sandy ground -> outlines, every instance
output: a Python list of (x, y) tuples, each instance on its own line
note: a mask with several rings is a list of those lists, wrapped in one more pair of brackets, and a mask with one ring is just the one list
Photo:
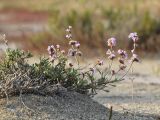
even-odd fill
[[(94, 120), (92, 119), (99, 120), (106, 120), (108, 112), (106, 108), (103, 106), (92, 100), (87, 96), (82, 95), (77, 93), (61, 91), (57, 94), (52, 96), (53, 97), (47, 96), (27, 95), (23, 95), (21, 100), (19, 97), (11, 97), (7, 106), (6, 103), (5, 99), (1, 99), (0, 102), (0, 120)], [(24, 104), (21, 104), (23, 99)]]
[[(90, 98), (84, 95), (79, 94), (72, 92), (71, 92), (62, 91), (57, 94), (53, 95), (52, 97), (48, 96), (27, 95), (23, 95), (21, 100), (17, 95), (17, 97), (13, 97), (9, 99), (9, 102), (6, 106), (6, 100), (1, 98), (0, 103), (0, 120), (109, 120), (110, 112), (110, 107), (107, 106), (109, 105), (103, 104), (105, 105), (99, 104), (100, 103), (94, 101)], [(134, 103), (130, 104), (124, 103), (126, 104), (121, 104), (121, 106), (118, 104), (111, 104), (113, 107), (112, 115), (112, 119), (110, 120), (159, 120), (159, 116), (155, 114), (147, 113), (143, 113), (147, 110), (149, 111), (148, 112), (152, 110), (159, 110), (156, 104), (152, 104), (152, 106), (151, 107), (146, 104), (141, 105), (133, 104)]]
[[(133, 114), (138, 115), (149, 115), (157, 117), (156, 120), (159, 120), (160, 118), (160, 76), (157, 75), (160, 73), (154, 71), (152, 68), (156, 67), (158, 71), (159, 66), (160, 68), (159, 62), (160, 64), (160, 60), (156, 59), (158, 60), (143, 60), (143, 62), (134, 66), (134, 71), (133, 75), (129, 75), (127, 76), (125, 81), (123, 81), (120, 83), (118, 83), (116, 87), (111, 87), (109, 88), (110, 92), (108, 93), (101, 91), (99, 91), (97, 95), (93, 98), (100, 103), (105, 105), (106, 107), (109, 106), (113, 106), (113, 110), (117, 111), (121, 113), (125, 113), (126, 111)], [(133, 85), (132, 87), (132, 81), (128, 78), (134, 78)]]

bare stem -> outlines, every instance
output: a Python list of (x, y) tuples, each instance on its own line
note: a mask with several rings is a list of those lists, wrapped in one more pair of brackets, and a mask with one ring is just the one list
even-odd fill
[(5, 91), (5, 92), (7, 103), (8, 106), (8, 102), (9, 100), (7, 92)]
[(132, 100), (133, 102), (134, 94), (134, 86), (133, 79), (131, 79), (132, 85)]
[(128, 73), (132, 67), (133, 63), (134, 62), (132, 62), (129, 68), (126, 72), (119, 80), (122, 80)]
[(79, 70), (79, 60), (77, 56), (75, 56), (75, 59), (77, 63), (78, 67)]
[(111, 60), (110, 64), (109, 62), (108, 70), (106, 76), (108, 75), (111, 70), (113, 64), (113, 60)]

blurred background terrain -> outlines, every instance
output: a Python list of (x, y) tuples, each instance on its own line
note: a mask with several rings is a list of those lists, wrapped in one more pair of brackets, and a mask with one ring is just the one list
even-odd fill
[(7, 38), (14, 47), (20, 47), (24, 49), (31, 50), (38, 53), (45, 52), (47, 45), (59, 43), (65, 47), (68, 43), (65, 39), (65, 30), (69, 24), (70, 25), (73, 26), (73, 30), (74, 38), (82, 44), (84, 51), (88, 51), (91, 53), (90, 56), (94, 56), (104, 54), (106, 49), (106, 42), (109, 37), (115, 36), (118, 40), (119, 47), (124, 48), (130, 48), (130, 42), (127, 37), (129, 33), (134, 31), (138, 33), (140, 37), (140, 43), (139, 48), (141, 52), (145, 56), (158, 53), (160, 49), (160, 13), (159, 15), (160, 7), (160, 0), (95, 0), (32, 0), (0, 0), (0, 32), (6, 34)]

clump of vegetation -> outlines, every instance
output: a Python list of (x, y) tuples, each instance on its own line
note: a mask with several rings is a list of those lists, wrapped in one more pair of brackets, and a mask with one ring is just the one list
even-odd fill
[[(82, 94), (95, 95), (97, 90), (101, 90), (108, 91), (107, 86), (114, 86), (113, 82), (114, 83), (124, 80), (124, 78), (131, 68), (134, 62), (138, 62), (139, 60), (137, 55), (135, 52), (137, 46), (138, 38), (137, 33), (130, 33), (129, 38), (133, 40), (134, 45), (133, 46), (133, 50), (131, 50), (132, 55), (131, 59), (128, 59), (128, 55), (125, 50), (119, 49), (116, 56), (115, 48), (116, 46), (116, 39), (112, 37), (112, 38), (108, 39), (107, 44), (109, 48), (106, 53), (110, 62), (109, 66), (104, 69), (100, 67), (104, 65), (104, 60), (98, 59), (97, 62), (90, 67), (82, 66), (80, 64), (80, 60), (83, 54), (80, 50), (80, 42), (73, 40), (72, 32), (72, 28), (70, 25), (66, 30), (66, 37), (68, 40), (70, 48), (69, 48), (67, 53), (62, 49), (60, 45), (54, 45), (48, 46), (48, 50), (49, 58), (41, 58), (39, 63), (30, 64), (26, 61), (33, 56), (31, 53), (16, 49), (14, 50), (7, 48), (5, 52), (5, 57), (1, 60), (0, 65), (0, 98), (18, 95), (24, 93), (28, 94), (28, 93), (44, 95), (51, 95), (58, 93), (60, 88), (64, 88), (65, 90), (69, 90), (78, 92)], [(118, 60), (120, 64), (118, 70), (114, 70), (112, 67), (114, 59), (118, 56)], [(125, 71), (123, 75), (118, 77), (117, 74), (122, 71)], [(130, 65), (127, 65), (129, 61)], [(4, 38), (5, 43), (7, 43), (5, 40)]]

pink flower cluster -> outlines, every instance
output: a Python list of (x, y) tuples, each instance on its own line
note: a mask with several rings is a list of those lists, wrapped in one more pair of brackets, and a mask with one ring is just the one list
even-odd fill
[[(130, 35), (127, 37), (132, 40), (134, 44), (133, 45), (133, 49), (131, 50), (132, 56), (130, 59), (128, 59), (128, 57), (127, 51), (126, 51), (122, 49), (118, 49), (116, 53), (115, 51), (116, 51), (115, 47), (116, 47), (117, 42), (116, 38), (112, 37), (107, 40), (107, 45), (109, 48), (106, 53), (107, 56), (109, 60), (113, 61), (117, 56), (120, 64), (119, 66), (119, 70), (117, 71), (124, 70), (128, 67), (127, 66), (126, 61), (128, 60), (130, 61), (130, 63), (136, 62), (140, 62), (139, 61), (138, 55), (135, 52), (137, 45), (138, 40), (139, 40), (138, 36), (136, 32), (128, 34)], [(78, 66), (79, 66), (79, 57), (82, 56), (82, 52), (80, 50), (80, 46), (81, 46), (79, 42), (75, 40), (73, 40), (72, 35), (72, 26), (70, 26), (66, 29), (67, 35), (66, 33), (66, 37), (69, 41), (69, 44), (70, 48), (68, 50), (68, 56), (71, 57), (75, 58), (76, 61)], [(54, 62), (54, 60), (58, 58), (60, 54), (64, 55), (65, 53), (65, 51), (63, 50), (61, 50), (60, 45), (55, 45), (57, 46), (50, 45), (52, 46), (48, 46), (48, 52), (50, 56), (52, 62)], [(104, 65), (104, 61), (100, 59), (98, 59), (95, 65), (88, 70), (93, 74), (95, 73), (97, 64), (99, 66), (100, 66)], [(112, 70), (110, 66), (110, 70), (112, 75), (116, 74), (115, 70)], [(74, 66), (73, 63), (69, 62), (69, 67), (73, 67)]]
[[(132, 63), (135, 62), (139, 62), (139, 59), (137, 54), (135, 54), (135, 52), (138, 40), (139, 40), (138, 36), (136, 32), (132, 33), (130, 33), (128, 37), (130, 38), (128, 39), (132, 39), (134, 43), (133, 46), (133, 50), (131, 50), (132, 56), (130, 60), (128, 60)], [(107, 43), (108, 47), (111, 47), (107, 50), (106, 55), (108, 55), (108, 59), (113, 60), (116, 58), (116, 55), (113, 47), (115, 47), (117, 42), (115, 41), (117, 41), (116, 38), (112, 37), (108, 39)], [(128, 55), (126, 51), (121, 49), (120, 48), (117, 52), (120, 57), (118, 58), (120, 65), (120, 69), (123, 70), (128, 66), (126, 64), (125, 66), (125, 62), (128, 58)]]
[(137, 54), (135, 52), (137, 45), (138, 47), (137, 43), (139, 39), (139, 38), (136, 32), (132, 33), (130, 33), (128, 37), (130, 39), (133, 41), (133, 49), (131, 50), (132, 54), (131, 62), (139, 62), (140, 61)]
[(132, 40), (134, 44), (133, 45), (133, 49), (130, 51), (134, 54), (135, 51), (137, 46), (137, 41), (138, 43), (139, 38), (136, 32), (132, 32), (134, 33), (130, 33), (128, 37), (128, 38)]
[(113, 46), (116, 46), (116, 40), (113, 36), (112, 38), (109, 38), (107, 42), (108, 42), (108, 47), (109, 45), (112, 49)]
[(80, 43), (76, 41), (72, 40), (69, 41), (69, 45), (71, 45), (73, 47), (75, 47), (79, 49), (80, 45)]
[(134, 41), (132, 42), (138, 42), (139, 39), (137, 33), (135, 32), (131, 33), (130, 33), (128, 37), (130, 39)]
[(119, 56), (120, 54), (122, 58), (127, 59), (128, 57), (128, 56), (127, 52), (121, 49), (119, 49), (118, 52)]
[[(116, 57), (116, 52), (115, 54), (114, 47), (115, 47), (117, 42), (116, 38), (112, 37), (107, 40), (107, 44), (109, 48), (106, 53), (106, 55), (109, 57), (107, 58), (113, 61)], [(128, 66), (126, 64), (125, 66), (125, 62), (128, 58), (128, 55), (126, 51), (125, 50), (119, 49), (117, 52), (119, 56), (118, 60), (119, 60), (120, 65), (120, 69), (123, 70)], [(130, 33), (129, 35), (129, 39), (130, 38), (133, 40), (134, 44), (134, 50), (131, 51), (134, 51), (135, 51), (136, 47), (136, 45), (135, 45), (138, 40), (138, 36), (137, 33)], [(139, 55), (137, 55), (133, 52), (132, 52), (132, 56), (130, 60), (129, 61), (133, 62), (137, 62), (139, 61), (138, 56)], [(103, 60), (98, 59), (97, 61), (97, 65), (102, 66), (104, 64)]]
[(112, 37), (113, 38), (109, 38), (107, 42), (109, 47), (111, 48), (109, 49), (108, 49), (106, 53), (108, 56), (108, 57), (110, 60), (114, 60), (116, 57), (115, 53), (113, 49), (114, 46), (115, 48), (116, 44), (116, 38)]
[(53, 61), (57, 58), (56, 51), (55, 47), (52, 45), (47, 47), (49, 48), (47, 49), (51, 59), (51, 61)]
[[(68, 56), (75, 57), (75, 58), (77, 62), (77, 64), (79, 64), (78, 55), (79, 57), (82, 56), (82, 52), (78, 49), (80, 49), (80, 43), (79, 42), (72, 39), (72, 30), (71, 32), (72, 26), (70, 26), (66, 29), (67, 35), (66, 33), (66, 38), (69, 40), (69, 44), (71, 48), (68, 50)], [(71, 67), (74, 65), (71, 63), (69, 63), (69, 66)]]
[[(134, 33), (130, 33), (128, 37), (128, 38), (133, 40), (134, 44), (133, 45), (133, 50), (131, 50), (132, 54), (132, 56), (131, 61), (134, 62), (136, 61), (137, 63), (139, 61), (138, 57), (139, 56), (134, 53), (136, 49), (137, 44), (135, 43), (137, 43), (139, 39), (137, 34), (135, 31)], [(111, 48), (107, 50), (106, 54), (107, 54), (109, 59), (112, 60), (116, 57), (115, 53), (113, 49), (114, 46), (115, 48), (116, 44), (116, 38), (112, 37), (110, 38), (109, 38), (107, 42), (109, 47)], [(120, 49), (116, 52), (120, 55), (119, 62), (124, 64), (124, 60), (128, 58), (128, 55), (126, 51), (121, 49)]]
[(108, 54), (108, 59), (113, 60), (116, 58), (115, 52), (110, 50), (109, 48), (106, 53), (107, 56)]
[(72, 35), (71, 32), (72, 26), (70, 26), (66, 29), (67, 35), (66, 33), (66, 38), (70, 40), (72, 39)]
[(53, 63), (60, 55), (60, 54), (64, 55), (65, 53), (65, 51), (60, 49), (60, 45), (54, 45), (56, 46), (53, 45), (49, 46), (48, 46), (47, 50), (50, 58)]

